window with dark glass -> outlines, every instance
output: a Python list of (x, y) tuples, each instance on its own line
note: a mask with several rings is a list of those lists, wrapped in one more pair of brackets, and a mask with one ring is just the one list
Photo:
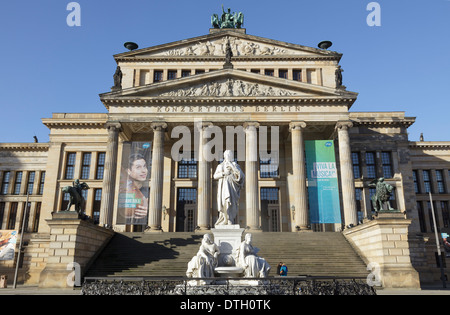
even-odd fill
[(382, 163), (383, 177), (386, 178), (393, 178), (393, 171), (391, 157), (391, 152), (383, 152), (381, 153)]
[(288, 70), (280, 69), (279, 72), (279, 77), (282, 78), (287, 79), (288, 77)]
[(76, 153), (68, 153), (67, 156), (67, 158), (65, 172), (65, 179), (74, 179), (74, 172), (76, 156)]
[[(21, 222), (19, 230), (20, 232), (22, 227), (22, 222), (24, 222), (24, 232), (27, 233), (29, 232), (29, 220), (31, 207), (31, 203), (29, 201), (28, 204), (25, 202), (23, 203), (23, 207), (22, 216), (20, 222)], [(25, 221), (23, 217), (23, 216), (25, 215)]]
[(178, 163), (178, 178), (196, 178), (197, 176), (197, 162), (192, 153), (192, 155), (191, 159), (181, 159)]
[(264, 72), (264, 74), (270, 76), (274, 76), (274, 70), (272, 69), (265, 69)]
[(64, 192), (62, 201), (61, 205), (61, 209), (63, 210), (66, 210), (68, 206), (70, 199), (70, 195), (69, 193), (65, 193)]
[(1, 193), (2, 195), (6, 195), (8, 194), (10, 178), (10, 171), (5, 171), (3, 174), (2, 184), (1, 189)]
[(269, 178), (278, 177), (279, 175), (279, 167), (278, 154), (274, 154), (274, 156), (266, 157), (260, 157), (260, 177), (263, 178)]
[(17, 171), (16, 174), (14, 186), (14, 190), (13, 194), (18, 195), (20, 194), (21, 186), (22, 182), (23, 172), (21, 171)]
[(163, 71), (157, 70), (154, 71), (154, 76), (153, 81), (154, 83), (159, 82), (163, 80)]
[(363, 189), (361, 188), (355, 188), (355, 194), (357, 213), (358, 217), (358, 221), (362, 222), (362, 221), (364, 218), (364, 213), (363, 208), (364, 210), (363, 199)]
[(419, 219), (420, 229), (422, 233), (426, 233), (427, 231), (426, 223), (424, 213), (423, 207), (421, 202), (419, 201), (416, 202), (416, 203)]
[(418, 182), (418, 177), (417, 170), (413, 170), (413, 177), (415, 193), (417, 194), (420, 193), (420, 186)]
[(440, 201), (440, 202), (442, 213), (443, 222), (444, 228), (448, 228), (450, 225), (450, 217), (448, 201)]
[(442, 194), (446, 193), (446, 189), (444, 181), (443, 172), (442, 170), (436, 170), (436, 177), (438, 193)]
[(2, 225), (5, 213), (5, 204), (6, 206), (5, 202), (0, 202), (0, 230), (2, 229)]
[(300, 81), (301, 81), (301, 70), (295, 70), (294, 68), (293, 73), (293, 80)]
[(36, 172), (32, 171), (28, 173), (27, 190), (27, 194), (32, 195), (33, 193), (34, 184), (35, 178), (35, 173)]
[(95, 189), (94, 192), (93, 212), (93, 220), (95, 224), (97, 224), (99, 223), (100, 215), (101, 202), (102, 194), (102, 189)]
[(191, 70), (182, 70), (181, 75), (183, 77), (189, 77), (191, 74)]
[(366, 161), (367, 177), (370, 178), (376, 178), (376, 167), (375, 152), (366, 152)]
[(39, 229), (39, 222), (41, 211), (41, 207), (42, 203), (41, 202), (37, 202), (36, 204), (35, 211), (34, 220), (32, 229), (32, 233), (37, 233)]
[(82, 162), (81, 175), (81, 179), (88, 179), (89, 177), (90, 171), (91, 157), (91, 153), (85, 152), (84, 154), (83, 152)]
[(103, 179), (104, 172), (105, 160), (106, 153), (104, 152), (99, 152), (97, 158), (96, 178), (97, 179)]
[[(429, 217), (429, 220), (432, 233), (433, 232), (435, 231), (433, 219), (433, 215), (432, 212), (434, 208), (435, 210), (436, 209), (435, 202), (434, 200), (432, 205), (430, 201), (427, 201), (427, 205)], [(439, 231), (439, 221), (437, 217), (436, 218), (436, 226)], [(432, 207), (433, 205), (433, 208)]]
[(8, 219), (7, 228), (7, 229), (11, 230), (15, 229), (16, 218), (17, 214), (18, 202), (12, 202), (10, 206), (10, 210)]
[(432, 189), (431, 180), (430, 171), (428, 170), (423, 170), (423, 181), (425, 189), (425, 193), (433, 193)]
[(352, 152), (351, 158), (352, 156), (353, 171), (354, 177), (355, 179), (360, 178), (361, 178), (361, 172), (360, 161), (359, 152)]
[(260, 69), (251, 69), (251, 72), (256, 74), (260, 74)]
[(196, 69), (195, 72), (195, 74), (201, 74), (205, 73), (205, 70), (201, 69)]
[(175, 70), (169, 70), (168, 73), (168, 80), (171, 80), (176, 79), (177, 75), (177, 71)]
[(45, 179), (46, 172), (44, 171), (42, 171), (41, 174), (39, 186), (39, 195), (42, 195), (44, 191), (44, 187)]

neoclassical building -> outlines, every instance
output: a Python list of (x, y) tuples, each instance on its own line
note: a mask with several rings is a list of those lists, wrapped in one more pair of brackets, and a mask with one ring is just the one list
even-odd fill
[[(106, 110), (101, 113), (55, 113), (41, 122), (50, 129), (49, 143), (0, 143), (0, 230), (19, 230), (26, 208), (25, 231), (31, 245), (26, 251), (24, 264), (32, 270), (29, 282), (38, 282), (39, 272), (46, 268), (52, 256), (52, 214), (66, 208), (69, 196), (60, 190), (65, 186), (72, 186), (77, 179), (88, 184), (89, 189), (82, 192), (85, 199), (84, 210), (99, 227), (118, 232), (130, 231), (157, 232), (199, 232), (211, 230), (218, 217), (217, 182), (213, 175), (226, 149), (232, 151), (245, 176), (236, 223), (254, 232), (293, 232), (349, 231), (373, 220), (372, 197), (376, 192), (370, 183), (381, 177), (394, 188), (390, 203), (408, 223), (405, 231), (410, 243), (400, 251), (425, 280), (435, 280), (439, 271), (434, 260), (433, 232), (428, 191), (432, 193), (439, 228), (448, 228), (450, 221), (450, 142), (409, 141), (407, 130), (416, 120), (402, 112), (359, 112), (353, 107), (358, 95), (343, 85), (339, 62), (343, 54), (326, 49), (308, 47), (250, 35), (243, 29), (213, 29), (206, 35), (114, 55), (118, 67), (113, 88), (99, 95)], [(137, 160), (142, 161), (143, 173), (141, 180), (134, 180), (133, 169)], [(11, 268), (12, 262), (0, 262), (0, 268)], [(395, 251), (386, 249), (387, 257)]]

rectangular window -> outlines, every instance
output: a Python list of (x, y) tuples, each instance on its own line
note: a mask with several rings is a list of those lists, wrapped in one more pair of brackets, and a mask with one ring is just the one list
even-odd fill
[(195, 214), (196, 208), (197, 188), (178, 188), (177, 209), (177, 215), (176, 232), (193, 232), (195, 229)]
[(444, 181), (443, 172), (442, 170), (436, 170), (436, 177), (438, 192), (439, 194), (443, 194), (446, 193), (446, 189)]
[(178, 178), (196, 178), (197, 176), (197, 162), (194, 157), (192, 152), (192, 156), (190, 160), (182, 159), (178, 163)]
[[(261, 210), (265, 217), (268, 218), (268, 222), (269, 226), (266, 227), (272, 232), (278, 232), (279, 230), (279, 188), (261, 188), (260, 192), (261, 198)], [(264, 228), (264, 222), (263, 224), (263, 230)]]
[(3, 174), (2, 185), (1, 189), (1, 193), (2, 195), (6, 195), (8, 194), (10, 178), (10, 171), (5, 171)]
[(278, 154), (273, 154), (275, 155), (267, 158), (260, 157), (260, 177), (263, 178), (271, 178), (278, 177), (279, 175), (279, 169)]
[(95, 189), (94, 192), (93, 214), (93, 218), (94, 224), (99, 224), (100, 213), (101, 203), (102, 193), (102, 189)]
[(355, 188), (355, 194), (356, 204), (358, 215), (358, 217), (361, 221), (363, 218), (362, 219), (363, 206), (363, 202), (362, 204), (363, 198), (362, 199), (363, 193), (363, 189), (361, 188)]
[(163, 71), (157, 70), (154, 71), (154, 76), (153, 81), (154, 83), (159, 82), (163, 80)]
[(431, 180), (430, 171), (428, 170), (423, 170), (423, 181), (425, 189), (425, 193), (429, 193), (429, 192), (433, 193), (432, 189)]
[(96, 178), (97, 179), (103, 179), (104, 172), (105, 160), (106, 153), (104, 152), (99, 152), (97, 158)]
[(442, 213), (443, 222), (444, 228), (448, 228), (450, 225), (450, 215), (449, 210), (448, 201), (440, 201), (440, 202)]
[(2, 225), (5, 213), (5, 204), (6, 206), (5, 202), (0, 202), (0, 230), (2, 229)]
[[(433, 219), (432, 210), (431, 202), (429, 201), (427, 201), (427, 205), (429, 217), (429, 220), (432, 233), (433, 232), (435, 231)], [(436, 217), (436, 226), (439, 231), (439, 222), (436, 211), (435, 213)], [(433, 203), (433, 208), (436, 209), (436, 206), (434, 200)]]
[(181, 75), (183, 77), (189, 77), (191, 74), (191, 70), (182, 70)]
[[(22, 222), (24, 222), (24, 232), (27, 233), (29, 232), (29, 220), (31, 207), (31, 203), (29, 202), (28, 201), (28, 206), (26, 202), (25, 202), (23, 203), (23, 207), (22, 218), (21, 216), (19, 231), (21, 231), (22, 226)], [(23, 216), (26, 215), (25, 218), (25, 223)]]
[(74, 179), (74, 172), (76, 156), (76, 153), (68, 153), (67, 156), (67, 158), (65, 172), (65, 179)]
[(294, 69), (293, 72), (293, 80), (300, 81), (302, 81), (301, 76), (301, 70), (298, 70)]
[(280, 69), (279, 72), (279, 77), (282, 78), (287, 79), (288, 77), (288, 70)]
[(413, 170), (413, 177), (415, 193), (417, 194), (420, 193), (420, 186), (418, 182), (418, 177), (417, 170)]
[(360, 161), (359, 152), (352, 152), (351, 158), (352, 157), (353, 170), (354, 178), (356, 179), (361, 178), (361, 174)]
[(270, 76), (274, 76), (274, 70), (272, 69), (265, 69), (264, 72), (265, 75)]
[(32, 195), (33, 193), (34, 184), (35, 178), (35, 173), (36, 172), (32, 171), (28, 173), (27, 190), (27, 194)]
[(175, 70), (169, 70), (168, 73), (168, 80), (171, 80), (176, 79), (177, 75), (177, 71)]
[(69, 204), (70, 198), (70, 194), (68, 193), (64, 193), (63, 195), (63, 199), (61, 205), (61, 210), (66, 210)]
[(90, 170), (91, 158), (91, 153), (85, 152), (87, 153), (83, 153), (82, 164), (81, 175), (81, 179), (89, 179)]
[(19, 195), (20, 193), (22, 181), (23, 173), (22, 171), (17, 171), (19, 172), (16, 172), (15, 182), (14, 186), (14, 190), (13, 194), (15, 195)]
[(204, 74), (205, 72), (205, 70), (201, 69), (196, 69), (195, 72), (195, 74)]
[(426, 233), (427, 231), (426, 224), (423, 207), (422, 208), (422, 203), (419, 201), (416, 202), (419, 219), (420, 229), (422, 233)]
[(39, 195), (43, 195), (44, 189), (45, 178), (46, 172), (44, 171), (42, 171), (41, 174), (39, 186)]
[(366, 152), (366, 159), (367, 177), (370, 178), (376, 178), (376, 167), (375, 152)]
[(381, 153), (382, 163), (383, 177), (386, 178), (393, 178), (393, 171), (391, 159), (391, 152), (383, 152)]
[(256, 74), (260, 74), (261, 73), (260, 69), (251, 69), (251, 72)]
[(41, 211), (41, 202), (37, 202), (36, 204), (34, 220), (33, 224), (32, 233), (37, 233), (39, 228), (39, 222)]
[(18, 202), (12, 202), (10, 208), (10, 210), (8, 220), (7, 229), (12, 230), (16, 229), (15, 228), (16, 218), (17, 214)]

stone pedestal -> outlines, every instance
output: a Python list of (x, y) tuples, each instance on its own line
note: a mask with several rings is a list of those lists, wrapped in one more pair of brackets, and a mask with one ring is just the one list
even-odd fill
[(420, 282), (418, 273), (411, 264), (408, 237), (408, 228), (412, 221), (405, 218), (402, 213), (395, 211), (380, 211), (376, 219), (344, 231), (344, 235), (360, 254), (368, 266), (368, 275), (375, 285), (380, 285), (387, 288), (420, 288)]
[(112, 230), (97, 226), (90, 222), (78, 219), (78, 214), (72, 210), (68, 212), (56, 212), (52, 213), (52, 219), (47, 220), (50, 230), (50, 240), (48, 257), (46, 263), (46, 267), (41, 271), (39, 282), (39, 287), (46, 288), (62, 288), (73, 287), (81, 277), (86, 270), (89, 264), (99, 251), (109, 240), (115, 234)]
[[(218, 267), (235, 267), (235, 261), (233, 256), (234, 252), (240, 245), (242, 241), (242, 235), (245, 229), (240, 227), (238, 224), (233, 225), (217, 225), (211, 230), (214, 236), (214, 240), (215, 244), (220, 248), (220, 254), (218, 260)], [(218, 270), (224, 271), (224, 268)], [(237, 272), (234, 270), (234, 275)]]

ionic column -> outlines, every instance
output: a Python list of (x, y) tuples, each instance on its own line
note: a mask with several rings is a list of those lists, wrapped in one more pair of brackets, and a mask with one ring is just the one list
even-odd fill
[(246, 201), (246, 215), (247, 227), (251, 230), (255, 231), (260, 230), (260, 219), (258, 185), (258, 154), (257, 143), (258, 139), (257, 134), (257, 128), (259, 127), (259, 123), (255, 122), (248, 122), (243, 125), (246, 135), (246, 144), (245, 179)]
[(114, 200), (115, 192), (116, 170), (117, 162), (118, 140), (121, 124), (117, 122), (113, 123), (107, 123), (106, 127), (108, 130), (108, 136), (106, 153), (105, 158), (104, 173), (102, 191), (102, 196), (100, 212), (100, 225), (110, 228), (112, 227), (113, 220)]
[(344, 211), (344, 217), (345, 227), (352, 225), (356, 226), (358, 222), (356, 203), (354, 180), (353, 169), (351, 155), (350, 140), (348, 130), (354, 125), (349, 121), (345, 121), (341, 122), (338, 122), (336, 126), (338, 133), (339, 150), (340, 170), (342, 191), (342, 195)]
[(209, 197), (211, 194), (211, 183), (210, 164), (206, 155), (205, 146), (209, 140), (205, 136), (205, 130), (213, 125), (211, 123), (207, 123), (203, 122), (202, 124), (196, 124), (199, 134), (198, 157), (199, 155), (198, 168), (198, 174), (197, 197), (197, 220), (200, 230), (209, 230), (211, 227), (210, 223), (211, 215)]
[(292, 151), (293, 174), (294, 188), (294, 193), (295, 197), (294, 201), (295, 211), (295, 223), (301, 230), (308, 229), (309, 222), (308, 209), (306, 179), (305, 160), (305, 148), (304, 143), (303, 130), (306, 126), (306, 122), (300, 121), (298, 122), (291, 122), (289, 126), (291, 131)]
[(151, 179), (150, 190), (149, 213), (148, 223), (151, 232), (154, 231), (161, 231), (162, 203), (164, 161), (164, 138), (167, 124), (163, 122), (158, 122), (150, 124), (153, 130), (153, 143), (152, 158)]

